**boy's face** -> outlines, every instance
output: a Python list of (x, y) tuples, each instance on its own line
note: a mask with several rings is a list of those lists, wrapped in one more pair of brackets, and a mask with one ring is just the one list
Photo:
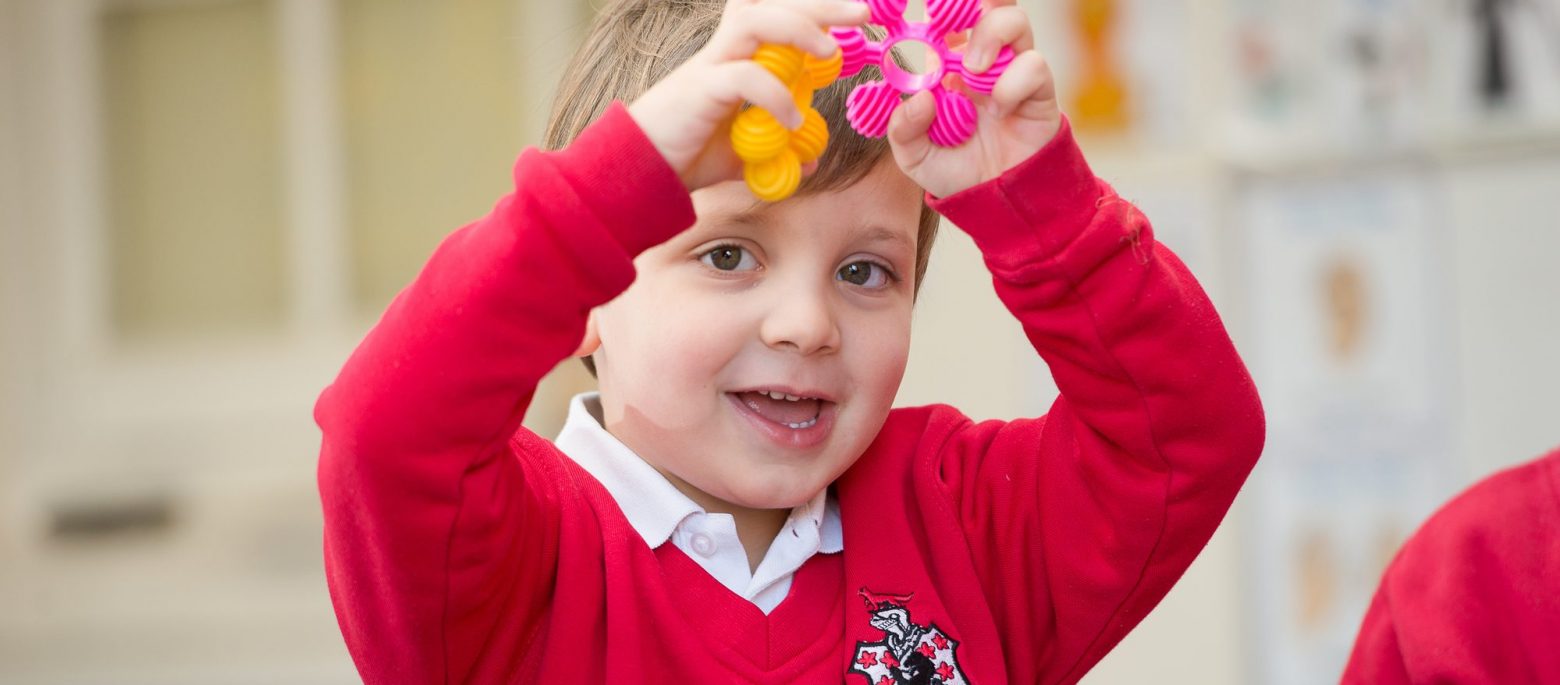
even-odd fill
[[(672, 240), (639, 255), (636, 282), (618, 298), (594, 311), (582, 352), (594, 352), (605, 428), (706, 508), (786, 509), (803, 503), (832, 482), (866, 449), (884, 422), (903, 375), (909, 344), (921, 190), (887, 158), (861, 181), (843, 190), (797, 197), (772, 205), (756, 202), (743, 184), (732, 181), (693, 193), (698, 223)], [(805, 397), (797, 401), (768, 397), (764, 391)]]

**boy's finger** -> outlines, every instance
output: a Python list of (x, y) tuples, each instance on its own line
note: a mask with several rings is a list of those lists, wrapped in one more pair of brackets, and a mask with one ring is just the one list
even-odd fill
[(768, 4), (787, 7), (812, 19), (825, 29), (834, 26), (853, 26), (865, 23), (870, 17), (870, 9), (866, 3), (853, 0), (763, 0)]
[[(775, 2), (749, 6), (733, 12), (728, 16), (712, 39), (710, 48), (717, 62), (751, 57), (761, 44), (768, 43), (791, 45), (820, 58), (831, 57), (839, 46), (824, 29), (824, 25), (855, 25), (865, 21), (868, 13), (864, 5), (836, 0), (775, 0)], [(803, 4), (829, 6), (810, 13), (797, 9)]]
[(809, 18), (790, 10), (774, 6), (756, 5), (732, 14), (717, 32), (711, 42), (719, 62), (751, 57), (762, 43), (790, 45), (820, 57), (830, 56), (838, 46), (831, 37)]
[[(962, 48), (969, 42), (969, 31), (958, 32), (945, 37), (946, 44), (951, 48), (963, 52)], [(992, 10), (1001, 7), (1012, 6), (1016, 5), (1017, 0), (983, 0), (981, 3), (983, 12)]]
[(1055, 98), (1055, 85), (1048, 65), (1042, 55), (1037, 51), (1029, 50), (1018, 55), (1010, 64), (992, 89), (991, 98), (999, 116), (1007, 116), (1024, 103), (1031, 100)]
[(927, 134), (935, 115), (935, 107), (932, 95), (929, 91), (921, 91), (906, 100), (897, 107), (891, 116), (888, 127), (887, 138), (896, 152), (896, 157), (902, 166), (916, 166), (930, 152), (931, 144)]
[(1031, 24), (1026, 13), (1016, 6), (1003, 6), (986, 12), (972, 30), (969, 40), (963, 52), (963, 65), (974, 73), (982, 73), (991, 66), (1002, 46), (1011, 46), (1015, 52), (1021, 53), (1032, 48), (1034, 44)]
[(973, 91), (959, 74), (950, 72), (943, 77), (942, 84), (946, 90), (957, 92), (969, 98), (978, 105), (989, 95), (982, 93)]
[(794, 130), (802, 125), (803, 117), (790, 90), (763, 67), (755, 62), (747, 60), (738, 60), (715, 66), (715, 85), (720, 92), (718, 97), (721, 101), (735, 104), (745, 100), (766, 110), (788, 129)]

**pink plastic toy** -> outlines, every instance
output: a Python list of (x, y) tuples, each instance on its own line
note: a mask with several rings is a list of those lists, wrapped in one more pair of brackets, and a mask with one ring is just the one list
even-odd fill
[[(946, 147), (957, 146), (969, 138), (976, 126), (976, 109), (964, 94), (943, 87), (943, 79), (948, 74), (958, 74), (971, 90), (987, 95), (1015, 55), (1011, 48), (1004, 46), (989, 69), (977, 75), (964, 70), (961, 54), (948, 46), (944, 37), (972, 28), (983, 13), (978, 0), (926, 0), (928, 22), (908, 22), (902, 17), (907, 0), (865, 0), (871, 11), (871, 22), (885, 27), (888, 36), (881, 42), (869, 41), (858, 27), (839, 27), (830, 30), (843, 52), (842, 78), (852, 76), (870, 63), (879, 66), (884, 80), (861, 84), (854, 89), (847, 100), (847, 117), (855, 131), (869, 137), (884, 137), (890, 116), (903, 97), (924, 90), (932, 91), (936, 113), (928, 134), (933, 143)], [(926, 44), (938, 59), (923, 75), (907, 72), (893, 62), (891, 49), (902, 41), (916, 41)]]

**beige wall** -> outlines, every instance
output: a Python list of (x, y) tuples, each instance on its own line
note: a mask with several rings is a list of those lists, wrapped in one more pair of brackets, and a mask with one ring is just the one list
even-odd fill
[[(15, 137), (19, 132), (17, 126), (0, 126), (0, 313), (17, 309), (14, 279), (18, 271), (15, 262), (20, 246), (15, 244), (11, 233), (20, 220), (16, 194), (20, 180)], [(9, 34), (15, 25), (12, 3), (0, 0), (0, 121), (16, 121), (15, 43)], [(7, 480), (12, 454), (16, 448), (12, 414), (0, 411), (0, 482)], [(11, 378), (22, 351), (13, 344), (14, 333), (7, 327), (0, 327), (0, 378)], [(7, 403), (6, 387), (0, 387), (0, 403)], [(0, 549), (6, 546), (6, 532), (0, 529)]]
[(131, 9), (106, 12), (102, 19), (103, 122), (106, 126), (109, 241), (107, 248), (113, 329), (122, 337), (180, 337), (233, 329), (278, 329), (286, 302), (282, 217), (282, 108), (277, 55), (281, 44), (276, 14), (266, 2), (249, 0), (182, 7), (153, 12)]
[[(0, 682), (69, 683), (354, 682), (322, 579), (312, 402), (399, 283), (409, 280), (439, 237), (487, 211), (508, 186), (510, 162), (542, 128), (534, 97), (551, 91), (557, 60), (535, 36), (556, 40), (582, 28), (583, 5), (502, 0), (321, 3), (314, 0), (106, 1), (2, 0), (0, 15), (0, 607)], [(125, 512), (135, 502), (166, 502), (172, 522), (111, 536), (59, 539), (49, 533), (60, 511)], [(562, 399), (539, 395), (538, 404), (562, 406)]]
[(421, 265), (438, 240), (449, 231), (484, 214), (510, 186), (508, 170), (523, 143), (521, 125), (523, 98), (544, 84), (515, 85), (523, 78), (514, 44), (520, 9), (518, 4), (501, 2), (418, 3), (348, 0), (341, 5), (342, 112), (346, 147), (347, 207), (354, 272), (351, 285), (354, 301), (367, 310), (379, 311)]

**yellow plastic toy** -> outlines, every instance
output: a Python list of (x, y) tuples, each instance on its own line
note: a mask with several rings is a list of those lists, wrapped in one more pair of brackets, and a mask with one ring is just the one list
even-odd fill
[(827, 86), (838, 78), (843, 62), (842, 52), (838, 51), (829, 59), (818, 59), (792, 46), (764, 44), (755, 53), (753, 59), (790, 87), (797, 105), (803, 114), (803, 125), (795, 131), (789, 130), (768, 111), (751, 105), (739, 113), (732, 125), (731, 142), (734, 151), (744, 162), (744, 178), (756, 197), (771, 202), (782, 200), (794, 193), (801, 181), (801, 167), (820, 158), (828, 143), (828, 129), (824, 118), (812, 105), (813, 92)]

